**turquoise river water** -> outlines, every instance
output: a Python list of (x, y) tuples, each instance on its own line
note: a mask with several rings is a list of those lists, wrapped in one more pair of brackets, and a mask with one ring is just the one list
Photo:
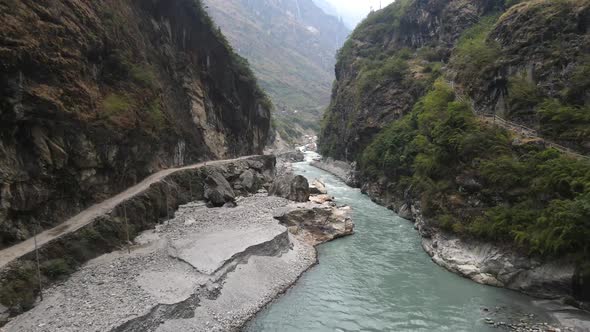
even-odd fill
[(493, 311), (495, 321), (521, 314), (534, 314), (539, 321), (551, 321), (533, 303), (533, 299), (512, 291), (481, 285), (453, 274), (433, 263), (421, 247), (419, 236), (411, 223), (398, 217), (391, 211), (374, 203), (357, 189), (349, 187), (335, 177), (304, 162), (295, 164), (295, 170), (309, 179), (320, 178), (325, 182), (330, 195), (335, 196), (338, 204), (350, 205), (353, 210), (353, 220), (356, 226), (354, 235), (319, 246), (320, 263), (303, 275), (296, 285), (258, 314), (244, 330), (249, 331), (436, 331), (499, 331), (485, 323), (485, 318)]

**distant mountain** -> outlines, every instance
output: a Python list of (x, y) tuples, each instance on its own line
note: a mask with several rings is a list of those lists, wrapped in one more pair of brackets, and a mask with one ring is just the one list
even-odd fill
[[(337, 17), (327, 14), (315, 4), (313, 0), (206, 0), (207, 9), (216, 23), (238, 53), (248, 59), (258, 78), (262, 87), (270, 96), (276, 107), (277, 120), (297, 121), (301, 127), (317, 130), (322, 111), (329, 103), (332, 84), (334, 78), (335, 54), (349, 34), (349, 30)], [(276, 125), (285, 127), (283, 131), (292, 131), (291, 123), (280, 123)]]
[(340, 17), (340, 14), (337, 8), (335, 8), (332, 4), (325, 0), (313, 0), (314, 3), (327, 14), (330, 15), (337, 17)]

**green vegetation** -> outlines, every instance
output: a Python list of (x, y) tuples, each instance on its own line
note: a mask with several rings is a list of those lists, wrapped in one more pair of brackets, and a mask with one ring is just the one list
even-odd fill
[[(452, 90), (444, 83), (438, 80), (432, 90), (417, 103), (412, 112), (383, 130), (365, 150), (358, 162), (364, 175), (374, 179), (385, 177), (400, 193), (411, 187), (412, 194), (421, 200), (424, 214), (439, 222), (439, 226), (454, 232), (486, 239), (512, 242), (526, 247), (532, 252), (544, 255), (590, 255), (590, 244), (587, 240), (590, 236), (590, 163), (565, 157), (554, 150), (525, 145), (519, 148), (512, 147), (510, 135), (506, 131), (488, 127), (478, 122), (472, 113), (469, 105), (455, 100)], [(481, 184), (481, 188), (464, 188), (460, 176), (468, 177)], [(468, 195), (481, 201), (472, 207), (465, 203)]]
[(509, 78), (508, 91), (508, 102), (510, 109), (510, 117), (515, 117), (534, 114), (534, 109), (542, 99), (542, 95), (535, 83), (529, 81), (524, 75), (515, 75)]
[(557, 100), (547, 99), (540, 105), (539, 110), (541, 126), (543, 135), (555, 139), (565, 141), (570, 141), (576, 143), (590, 141), (590, 106), (585, 106), (565, 105)]
[(154, 70), (150, 66), (138, 65), (132, 65), (130, 71), (130, 75), (133, 80), (139, 84), (144, 87), (153, 89), (157, 87), (158, 82), (156, 74)]
[(33, 306), (38, 286), (38, 280), (35, 267), (31, 261), (27, 264), (24, 264), (13, 270), (5, 278), (0, 286), (0, 303), (16, 311), (24, 311), (29, 310)]
[(359, 75), (357, 81), (358, 93), (361, 94), (368, 93), (377, 86), (389, 80), (399, 81), (404, 78), (408, 70), (408, 64), (401, 56), (395, 56), (387, 59), (383, 62), (373, 62), (366, 65)]
[(57, 280), (72, 273), (74, 271), (74, 267), (69, 264), (65, 259), (61, 258), (56, 258), (58, 259), (53, 259), (43, 263), (41, 266), (41, 273), (51, 280)]
[(131, 110), (133, 106), (132, 102), (131, 102), (127, 96), (120, 94), (112, 93), (104, 99), (102, 104), (107, 116), (111, 117), (125, 113)]
[(495, 42), (487, 39), (488, 36), (498, 18), (498, 15), (491, 15), (481, 19), (478, 23), (463, 33), (455, 49), (451, 62), (452, 67), (457, 71), (459, 81), (469, 86), (475, 85), (481, 79), (488, 76), (486, 74), (494, 71), (496, 66), (496, 61), (500, 54), (500, 46)]
[(590, 55), (587, 55), (578, 59), (578, 64), (573, 72), (569, 81), (569, 86), (563, 91), (564, 99), (571, 103), (576, 105), (580, 105), (584, 104), (587, 99), (590, 88)]
[(154, 99), (148, 108), (148, 118), (150, 125), (157, 130), (161, 130), (166, 124), (166, 117), (161, 107), (160, 101), (158, 99)]
[(365, 46), (366, 48), (362, 50), (365, 54), (379, 54), (378, 46), (384, 37), (390, 37), (400, 26), (402, 18), (409, 8), (414, 2), (414, 0), (398, 0), (381, 10), (370, 13), (356, 28), (344, 45), (339, 51), (337, 55), (338, 64), (351, 63), (354, 58), (354, 46), (355, 40), (362, 40), (373, 46)]

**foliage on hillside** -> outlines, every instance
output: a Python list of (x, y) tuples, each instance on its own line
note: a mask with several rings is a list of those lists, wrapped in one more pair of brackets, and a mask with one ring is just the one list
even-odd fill
[[(402, 18), (414, 0), (397, 0), (392, 4), (381, 10), (370, 13), (356, 28), (344, 45), (339, 51), (337, 55), (337, 66), (348, 65), (352, 63), (357, 55), (356, 52), (362, 57), (375, 58), (381, 55), (380, 44), (383, 38), (396, 32), (400, 25)], [(355, 45), (356, 41), (362, 41), (364, 46), (360, 49)]]
[[(359, 163), (364, 174), (373, 179), (384, 177), (400, 192), (411, 186), (412, 193), (420, 198), (426, 215), (439, 221), (441, 227), (463, 234), (492, 240), (509, 241), (525, 246), (533, 252), (545, 255), (590, 254), (590, 243), (586, 240), (590, 235), (590, 163), (564, 157), (554, 150), (540, 148), (533, 145), (513, 146), (510, 134), (503, 130), (489, 127), (478, 122), (468, 104), (457, 101), (450, 87), (439, 80), (432, 90), (417, 103), (412, 112), (399, 121), (393, 123), (379, 135), (364, 152)], [(482, 185), (476, 189), (462, 188), (463, 177), (467, 177)], [(473, 204), (474, 199), (479, 203)]]
[[(590, 99), (590, 59), (588, 46), (582, 46), (590, 37), (580, 25), (587, 20), (590, 2), (573, 0), (531, 0), (506, 2), (508, 10), (503, 14), (490, 15), (480, 19), (478, 24), (464, 32), (453, 52), (450, 67), (455, 74), (456, 81), (466, 88), (467, 93), (476, 99), (490, 97), (502, 90), (506, 98), (506, 113), (501, 115), (536, 128), (546, 137), (583, 150), (590, 141), (586, 128), (590, 125), (587, 115)], [(500, 111), (488, 105), (491, 110)]]
[[(162, 89), (159, 74), (152, 64), (131, 54), (127, 45), (121, 44), (116, 44), (113, 51), (108, 55), (107, 64), (109, 68), (104, 79), (113, 85), (119, 87), (120, 92), (108, 93), (104, 98), (101, 105), (103, 113), (101, 117), (108, 126), (131, 128), (137, 125), (145, 127), (146, 131), (154, 135), (161, 131), (170, 127), (170, 121), (162, 109), (160, 103)], [(235, 52), (225, 37), (215, 25), (210, 17), (203, 7), (201, 0), (193, 0), (192, 6), (196, 15), (204, 26), (208, 27), (215, 37), (229, 53), (229, 61), (228, 68), (233, 71), (242, 82), (254, 87), (255, 97), (264, 109), (272, 109), (272, 102), (260, 87), (248, 61)], [(120, 40), (132, 39), (134, 34), (123, 15), (115, 10), (107, 7), (102, 14), (107, 30), (113, 36), (127, 36)]]

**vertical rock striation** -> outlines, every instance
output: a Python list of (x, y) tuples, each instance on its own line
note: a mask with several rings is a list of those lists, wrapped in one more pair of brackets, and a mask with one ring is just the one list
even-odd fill
[(198, 0), (109, 1), (69, 0), (47, 1), (0, 1), (0, 16), (3, 26), (0, 32), (0, 201), (0, 248), (30, 237), (36, 229), (47, 228), (162, 168), (189, 164), (196, 161), (262, 153), (270, 123), (269, 102), (259, 88), (247, 64), (232, 51), (223, 37), (213, 26)]

